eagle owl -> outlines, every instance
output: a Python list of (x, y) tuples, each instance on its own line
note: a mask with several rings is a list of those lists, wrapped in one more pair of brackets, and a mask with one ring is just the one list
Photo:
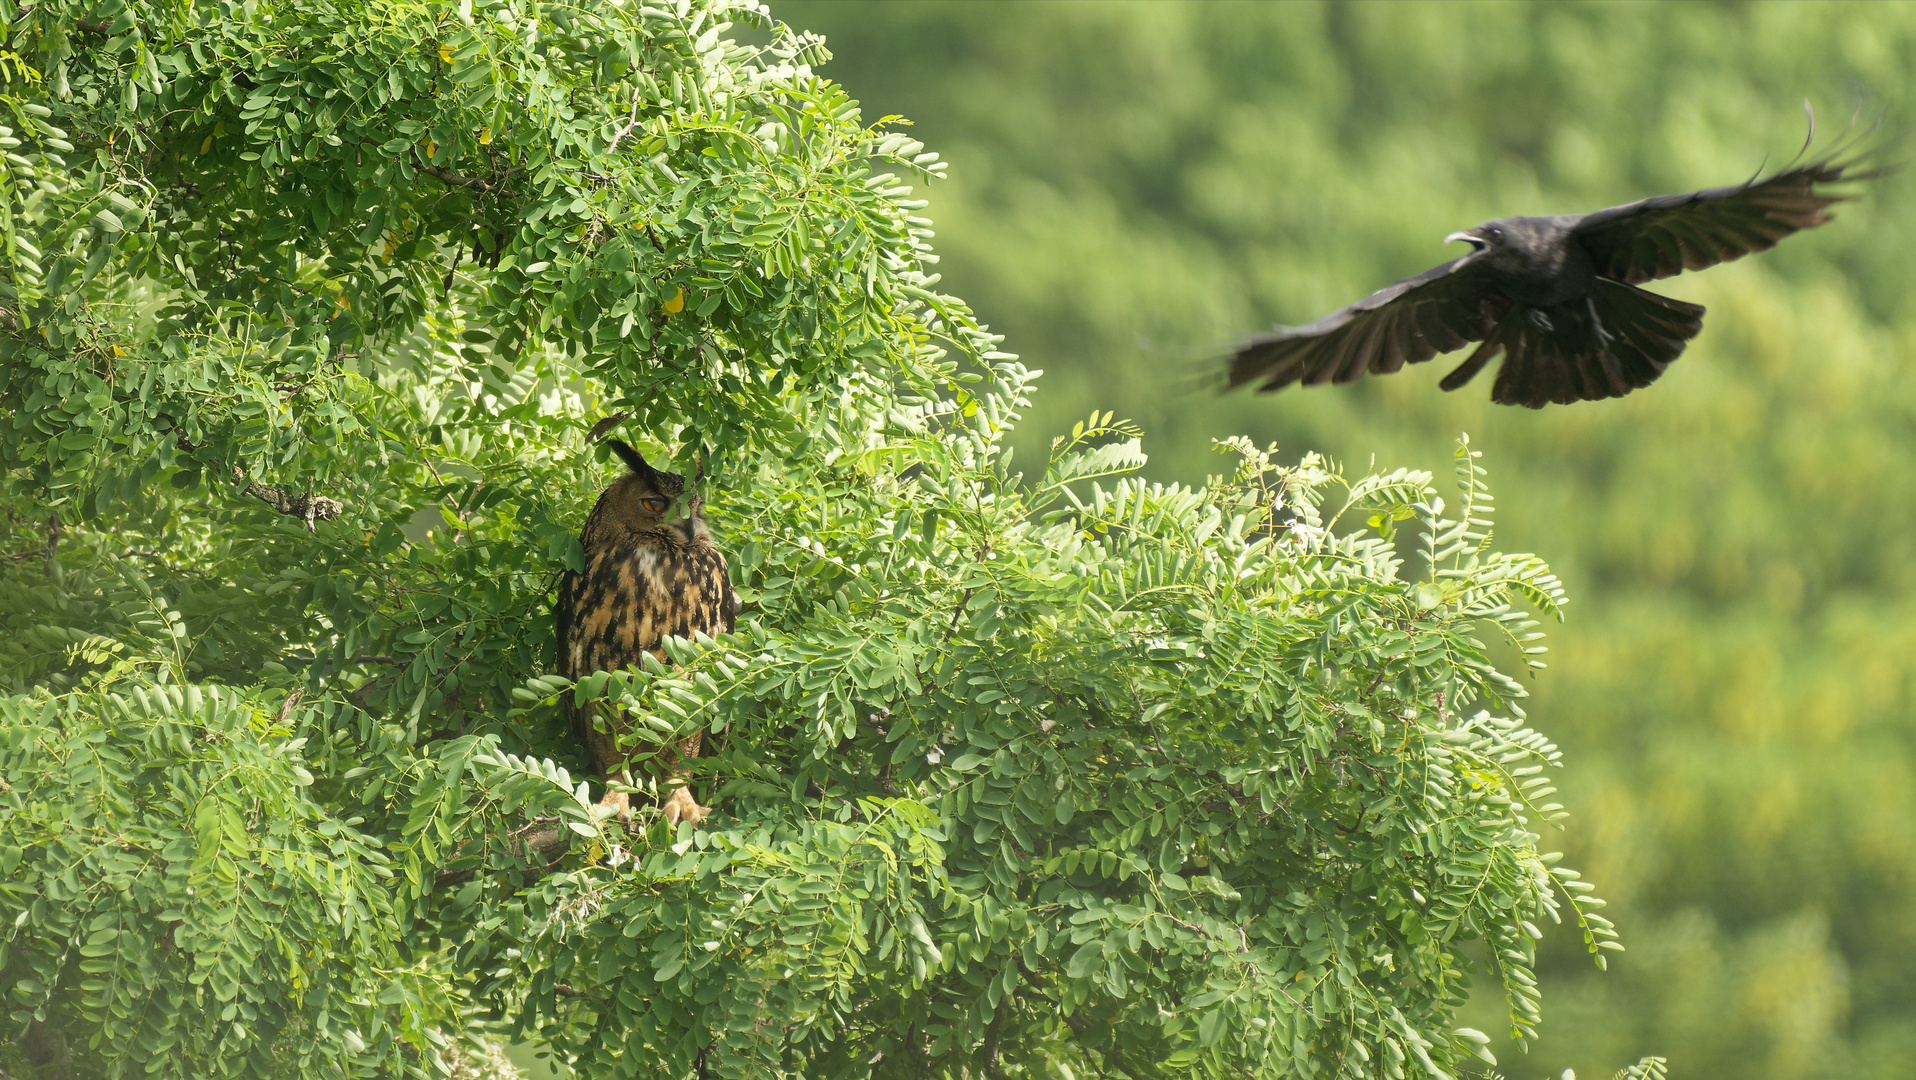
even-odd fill
[[(714, 636), (732, 631), (739, 603), (728, 579), (726, 557), (714, 544), (702, 516), (702, 499), (695, 493), (686, 500), (684, 517), (668, 521), (666, 516), (685, 490), (684, 477), (651, 468), (638, 451), (616, 439), (607, 441), (630, 470), (602, 492), (581, 533), (584, 572), (563, 575), (556, 609), (557, 649), (560, 673), (575, 680), (593, 672), (638, 666), (647, 651), (662, 660), (661, 638), (668, 634), (689, 638), (695, 631)], [(587, 748), (601, 777), (610, 781), (626, 769), (634, 725), (621, 711), (602, 703), (567, 706), (574, 736)], [(709, 811), (695, 802), (679, 763), (701, 753), (702, 730), (661, 753), (661, 764), (673, 773), (674, 785), (663, 807), (667, 821), (700, 823)], [(631, 810), (625, 793), (608, 793), (601, 801), (629, 823)]]

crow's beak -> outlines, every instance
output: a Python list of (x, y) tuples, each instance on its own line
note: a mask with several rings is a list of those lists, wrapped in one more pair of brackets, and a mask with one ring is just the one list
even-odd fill
[(1460, 241), (1470, 244), (1475, 252), (1486, 249), (1488, 245), (1484, 240), (1467, 232), (1460, 231), (1447, 235), (1444, 239), (1445, 243)]

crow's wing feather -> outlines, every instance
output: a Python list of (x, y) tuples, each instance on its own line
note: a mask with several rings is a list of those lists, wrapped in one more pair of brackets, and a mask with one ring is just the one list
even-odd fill
[(1272, 391), (1295, 382), (1310, 384), (1353, 382), (1367, 373), (1385, 374), (1397, 371), (1406, 363), (1420, 363), (1488, 336), (1509, 302), (1491, 289), (1468, 255), (1381, 289), (1362, 300), (1305, 325), (1249, 339), (1231, 357), (1228, 387), (1233, 388), (1257, 381), (1259, 391)]
[(1787, 235), (1831, 221), (1827, 208), (1851, 197), (1818, 190), (1819, 185), (1870, 179), (1878, 170), (1856, 172), (1857, 162), (1831, 160), (1804, 165), (1741, 185), (1652, 198), (1587, 214), (1572, 228), (1572, 234), (1591, 255), (1598, 275), (1631, 284), (1701, 269), (1769, 249)]

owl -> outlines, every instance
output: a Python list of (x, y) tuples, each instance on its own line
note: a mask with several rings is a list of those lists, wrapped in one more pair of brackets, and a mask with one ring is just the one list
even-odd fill
[[(726, 557), (715, 545), (703, 519), (700, 495), (686, 497), (683, 516), (668, 521), (667, 515), (686, 490), (683, 476), (653, 469), (636, 449), (616, 439), (607, 441), (629, 469), (601, 494), (581, 533), (584, 572), (563, 575), (555, 613), (559, 672), (575, 680), (597, 671), (639, 666), (643, 652), (664, 660), (660, 639), (667, 634), (689, 637), (696, 631), (715, 636), (732, 631), (739, 604), (728, 578)], [(619, 744), (646, 738), (621, 711), (602, 702), (567, 706), (574, 736), (587, 749), (600, 776), (610, 781), (629, 767), (628, 755)], [(672, 789), (663, 806), (668, 822), (700, 823), (709, 811), (694, 800), (680, 762), (701, 753), (702, 730), (663, 751), (659, 763), (670, 772)], [(631, 810), (625, 793), (609, 793), (600, 801), (629, 824)]]

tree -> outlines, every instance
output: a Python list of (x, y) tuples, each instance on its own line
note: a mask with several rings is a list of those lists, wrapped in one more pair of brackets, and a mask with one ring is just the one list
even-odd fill
[[(1528, 652), (1563, 592), (1542, 561), (1490, 549), (1490, 495), (1466, 441), (1451, 512), (1425, 472), (1345, 478), (1316, 456), (1287, 468), (1244, 439), (1224, 440), (1224, 472), (1199, 488), (1144, 483), (1138, 430), (1103, 415), (1075, 427), (1025, 476), (1005, 446), (1035, 378), (937, 284), (928, 225), (901, 177), (936, 175), (937, 158), (811, 71), (824, 48), (747, 4), (165, 5), (111, 1), (7, 11), (7, 158), (0, 354), (7, 533), (0, 711), (0, 914), (13, 929), (0, 956), (14, 1052), (47, 1075), (441, 1076), (490, 1037), (535, 1035), (590, 1076), (1212, 1074), (1445, 1076), (1488, 1040), (1454, 1021), (1477, 969), (1494, 981), (1518, 1038), (1540, 1018), (1530, 967), (1541, 920), (1568, 917), (1592, 953), (1615, 944), (1588, 886), (1537, 846), (1557, 751), (1521, 720), (1522, 685), (1492, 664), (1487, 629)], [(747, 613), (726, 639), (669, 642), (670, 663), (567, 682), (551, 671), (549, 594), (602, 472), (592, 436), (615, 426), (703, 483)], [(555, 716), (562, 696), (610, 699), (666, 739), (707, 724), (716, 750), (697, 763), (717, 815), (696, 831), (643, 815), (629, 836), (600, 818)]]

